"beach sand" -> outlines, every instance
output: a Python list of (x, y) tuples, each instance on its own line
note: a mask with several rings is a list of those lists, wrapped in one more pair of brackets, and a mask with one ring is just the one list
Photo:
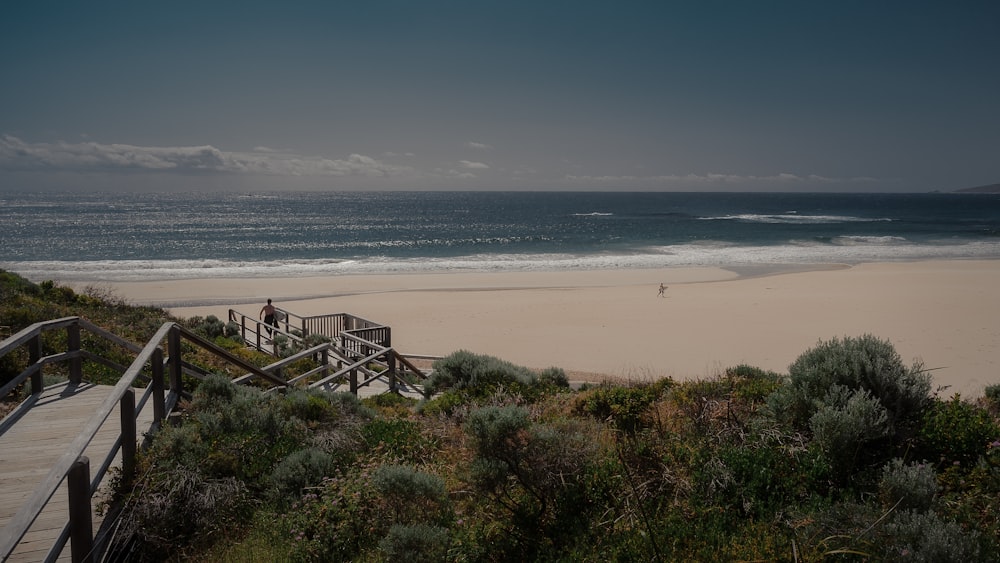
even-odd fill
[[(947, 386), (942, 395), (980, 396), (986, 386), (1000, 383), (1000, 261), (930, 261), (780, 269), (768, 271), (734, 271), (712, 268), (677, 268), (648, 270), (377, 275), (283, 279), (219, 279), (100, 284), (131, 303), (163, 306), (179, 317), (215, 315), (226, 320), (230, 307), (255, 319), (268, 296), (276, 305), (302, 316), (346, 312), (391, 326), (394, 347), (402, 353), (443, 356), (460, 349), (491, 355), (531, 368), (561, 367), (575, 379), (651, 379), (668, 376), (678, 379), (706, 378), (742, 363), (783, 373), (802, 352), (829, 338), (872, 334), (891, 341), (907, 365), (920, 358), (932, 372), (936, 386)], [(658, 297), (659, 283), (668, 285), (664, 297)]]

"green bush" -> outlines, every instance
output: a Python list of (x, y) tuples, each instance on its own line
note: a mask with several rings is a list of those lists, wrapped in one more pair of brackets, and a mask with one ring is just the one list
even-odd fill
[(429, 396), (447, 389), (469, 389), (476, 393), (486, 394), (496, 386), (503, 384), (513, 384), (528, 386), (535, 384), (538, 378), (531, 370), (491, 356), (473, 354), (465, 350), (461, 350), (434, 362), (432, 374), (425, 383), (425, 393)]
[(450, 536), (448, 529), (421, 523), (411, 525), (393, 525), (390, 529), (388, 535), (379, 542), (379, 547), (388, 561), (442, 561), (446, 560)]
[(906, 465), (901, 458), (897, 458), (884, 465), (878, 487), (880, 500), (884, 509), (910, 510), (925, 512), (930, 509), (939, 490), (936, 473), (931, 465), (924, 463), (919, 463)]
[(537, 376), (537, 379), (540, 384), (560, 388), (569, 388), (569, 380), (564, 370), (556, 367), (551, 367), (541, 371)]
[(448, 390), (438, 394), (434, 398), (426, 400), (420, 403), (417, 408), (417, 412), (426, 416), (452, 416), (458, 409), (469, 404), (473, 400), (466, 391)]
[(918, 439), (920, 454), (943, 465), (959, 464), (966, 469), (971, 469), (986, 452), (990, 443), (1000, 438), (1000, 427), (985, 410), (964, 401), (957, 394), (947, 401), (935, 400), (924, 414), (919, 431)]
[(843, 479), (858, 465), (880, 464), (895, 456), (899, 448), (914, 436), (922, 412), (930, 402), (931, 377), (918, 362), (907, 368), (890, 343), (870, 335), (857, 338), (834, 339), (818, 345), (799, 356), (789, 368), (789, 381), (768, 397), (767, 410), (773, 418), (797, 430), (811, 432)]
[(959, 563), (982, 561), (982, 553), (979, 543), (979, 533), (975, 531), (966, 531), (958, 523), (943, 520), (933, 512), (902, 511), (895, 514), (881, 530), (882, 541), (878, 545), (885, 560), (908, 561), (932, 563), (952, 562)]
[(774, 372), (745, 364), (741, 364), (726, 370), (724, 378), (732, 383), (734, 398), (752, 403), (764, 402), (768, 397), (784, 383), (784, 377)]
[(404, 419), (395, 419), (375, 418), (364, 425), (361, 429), (362, 437), (367, 446), (400, 460), (418, 460), (419, 456), (428, 446), (428, 442), (422, 435), (416, 422)]
[(296, 417), (306, 422), (323, 422), (335, 418), (339, 413), (330, 400), (330, 394), (321, 390), (311, 389), (291, 389), (281, 402), (281, 410), (284, 415), (290, 417)]
[(995, 403), (1000, 404), (1000, 384), (996, 385), (987, 385), (986, 388), (983, 392), (987, 399)]
[(304, 495), (281, 519), (278, 525), (291, 547), (288, 559), (292, 561), (352, 561), (363, 551), (375, 548), (388, 531), (391, 524), (372, 486), (370, 466), (363, 465), (340, 469), (336, 474), (325, 480), (322, 485)]
[(227, 338), (233, 334), (227, 331), (227, 325), (222, 321), (212, 314), (204, 318), (196, 316), (187, 319), (183, 322), (190, 330), (208, 340), (213, 341), (217, 338), (223, 337)]
[(628, 386), (601, 386), (582, 392), (575, 400), (574, 408), (577, 413), (587, 415), (601, 421), (609, 421), (622, 431), (632, 433), (647, 425), (647, 414), (652, 403), (659, 398), (661, 387), (648, 384), (637, 384)]
[(176, 553), (178, 546), (191, 545), (229, 531), (251, 514), (252, 499), (244, 483), (234, 478), (213, 479), (195, 470), (179, 468), (155, 474), (154, 480), (141, 483), (122, 514), (119, 537), (133, 538), (131, 558), (146, 561), (161, 561)]
[(833, 555), (856, 556), (856, 560), (891, 561), (948, 562), (966, 563), (985, 560), (981, 544), (981, 535), (975, 531), (966, 531), (956, 522), (943, 519), (933, 511), (892, 510), (888, 511), (871, 505), (849, 502), (835, 504), (815, 512), (795, 515), (795, 520), (802, 523), (795, 530), (802, 557), (804, 561), (826, 559)]
[(590, 513), (597, 505), (593, 493), (600, 493), (600, 488), (588, 487), (589, 468), (594, 465), (599, 446), (593, 439), (593, 428), (580, 421), (545, 424), (532, 423), (527, 409), (514, 406), (481, 408), (470, 413), (464, 429), (473, 438), (475, 457), (470, 468), (471, 480), (478, 489), (489, 494), (509, 516), (510, 550), (500, 558), (535, 558), (544, 546), (558, 551), (579, 540), (576, 529), (585, 526)]
[(818, 345), (799, 356), (789, 368), (789, 383), (771, 395), (769, 402), (775, 415), (801, 429), (806, 428), (813, 414), (824, 402), (832, 387), (841, 386), (853, 391), (865, 390), (880, 402), (886, 411), (890, 428), (896, 429), (899, 424), (918, 417), (921, 411), (930, 402), (931, 377), (918, 362), (908, 369), (890, 342), (868, 335), (856, 338), (835, 339)]
[(276, 465), (270, 476), (270, 491), (272, 500), (279, 505), (283, 505), (300, 496), (305, 489), (318, 484), (333, 471), (335, 464), (335, 457), (324, 451), (314, 447), (295, 451)]
[(886, 438), (889, 434), (888, 418), (885, 407), (865, 389), (853, 391), (835, 384), (829, 391), (822, 404), (810, 419), (809, 425), (816, 442), (831, 460), (844, 472), (852, 469), (859, 455), (867, 444)]
[(415, 524), (428, 522), (444, 525), (450, 520), (450, 510), (444, 480), (438, 476), (418, 471), (412, 467), (400, 465), (386, 465), (378, 468), (373, 475), (373, 486), (386, 502), (388, 510), (393, 511), (395, 524)]

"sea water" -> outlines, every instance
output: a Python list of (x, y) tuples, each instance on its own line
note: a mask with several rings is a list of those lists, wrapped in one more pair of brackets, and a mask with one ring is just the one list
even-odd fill
[(483, 272), (661, 268), (686, 266), (757, 267), (776, 265), (936, 259), (1000, 259), (1000, 194), (922, 194), (526, 192), (403, 192), (143, 193), (4, 193), (0, 194), (0, 267), (36, 281), (84, 282), (468, 271)]

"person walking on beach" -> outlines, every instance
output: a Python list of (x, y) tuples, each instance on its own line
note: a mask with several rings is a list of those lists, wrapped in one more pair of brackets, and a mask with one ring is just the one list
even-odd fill
[(665, 286), (662, 282), (659, 287), (658, 297), (665, 297), (665, 290), (669, 286)]
[[(266, 305), (262, 307), (259, 316), (263, 318), (263, 322), (267, 325), (278, 327), (275, 314), (276, 312), (275, 308), (272, 304), (272, 300), (269, 298)], [(268, 335), (271, 336), (272, 332), (272, 328), (267, 328)]]

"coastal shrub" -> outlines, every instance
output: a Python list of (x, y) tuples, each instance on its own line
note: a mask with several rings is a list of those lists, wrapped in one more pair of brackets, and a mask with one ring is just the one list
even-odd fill
[(224, 328), (224, 336), (233, 340), (237, 341), (242, 342), (242, 331), (241, 327), (238, 322), (233, 321), (229, 321)]
[(884, 466), (878, 485), (879, 496), (883, 509), (910, 510), (924, 512), (930, 509), (939, 490), (935, 469), (930, 464), (924, 463), (905, 464), (901, 458), (895, 458)]
[(456, 411), (469, 404), (474, 402), (466, 391), (448, 390), (438, 394), (434, 398), (423, 401), (417, 407), (417, 412), (425, 416), (443, 416), (450, 417), (454, 415)]
[(391, 523), (384, 512), (372, 484), (372, 465), (367, 462), (339, 468), (319, 486), (311, 489), (282, 516), (277, 524), (280, 531), (287, 539), (291, 547), (288, 561), (354, 561), (360, 553), (376, 548), (389, 529)]
[(117, 538), (126, 540), (110, 551), (122, 553), (123, 560), (163, 561), (188, 545), (195, 545), (234, 528), (244, 522), (251, 513), (252, 499), (244, 483), (234, 478), (211, 478), (194, 469), (176, 468), (158, 473), (139, 483), (122, 513)]
[(225, 323), (219, 319), (214, 315), (209, 315), (206, 317), (195, 316), (185, 320), (185, 325), (193, 332), (206, 339), (212, 341), (219, 337), (226, 336)]
[(575, 541), (576, 530), (585, 525), (589, 512), (595, 506), (587, 488), (589, 469), (594, 463), (599, 446), (593, 438), (592, 427), (577, 421), (543, 424), (533, 422), (526, 408), (515, 406), (481, 408), (471, 412), (464, 427), (474, 442), (475, 457), (470, 467), (470, 478), (477, 489), (489, 494), (508, 515), (512, 536), (511, 552), (505, 556), (532, 559), (545, 544), (557, 550)]
[(574, 409), (576, 413), (589, 416), (601, 421), (611, 422), (618, 429), (629, 433), (634, 432), (647, 425), (648, 412), (651, 404), (660, 397), (661, 386), (646, 384), (636, 384), (627, 386), (617, 385), (613, 386), (609, 385), (592, 388), (579, 394), (574, 401)]
[[(834, 424), (830, 417), (837, 411), (844, 411), (849, 402), (852, 406), (849, 410), (860, 416), (863, 409), (871, 418), (880, 420), (883, 412), (888, 436), (897, 444), (910, 436), (923, 410), (930, 402), (931, 377), (918, 362), (907, 368), (890, 342), (868, 335), (856, 338), (834, 339), (820, 344), (800, 355), (790, 367), (788, 382), (768, 397), (768, 411), (778, 420), (804, 431), (817, 424), (829, 431), (837, 425), (842, 427), (850, 421)], [(813, 423), (813, 417), (822, 409), (824, 423)], [(882, 408), (875, 408), (871, 400), (877, 401)], [(851, 396), (856, 394), (860, 395), (852, 404)], [(869, 438), (875, 438), (868, 432)]]
[(715, 419), (725, 412), (732, 396), (732, 387), (731, 383), (719, 377), (686, 381), (670, 389), (670, 401), (685, 417), (695, 431), (703, 433), (709, 430)]
[(875, 544), (883, 560), (908, 561), (932, 563), (948, 562), (963, 563), (975, 561), (983, 561), (979, 532), (975, 530), (966, 530), (956, 522), (944, 520), (932, 511), (902, 511), (894, 514), (879, 532), (878, 536), (881, 541)]
[(986, 452), (990, 443), (1000, 438), (1000, 428), (987, 411), (961, 399), (960, 395), (956, 394), (948, 401), (934, 400), (930, 408), (926, 410), (922, 419), (918, 436), (920, 454), (944, 466), (956, 464), (970, 470)]
[(991, 406), (994, 413), (1000, 411), (1000, 384), (992, 385), (986, 387), (984, 391), (984, 398)]
[(287, 392), (280, 404), (281, 412), (288, 417), (295, 417), (307, 423), (322, 423), (335, 418), (339, 414), (329, 399), (329, 393), (315, 389), (300, 389), (296, 388)]
[(366, 407), (370, 408), (381, 416), (391, 418), (406, 418), (410, 417), (418, 405), (420, 401), (414, 398), (395, 393), (383, 393), (364, 398), (362, 402)]
[(537, 378), (539, 384), (559, 388), (569, 388), (569, 381), (565, 372), (562, 368), (554, 367), (549, 367), (538, 373)]
[(538, 378), (531, 370), (491, 356), (479, 355), (461, 349), (442, 359), (434, 361), (433, 372), (424, 385), (426, 395), (429, 396), (447, 389), (467, 389), (477, 394), (487, 394), (495, 387), (500, 384), (529, 386), (535, 384)]
[(269, 489), (271, 498), (277, 505), (283, 505), (298, 497), (307, 488), (318, 484), (331, 473), (335, 466), (335, 458), (330, 454), (318, 448), (307, 448), (293, 452), (276, 465), (270, 476), (270, 484)]
[(375, 411), (368, 407), (355, 395), (349, 392), (341, 392), (337, 393), (325, 393), (323, 396), (338, 410), (345, 415), (367, 420), (370, 420), (376, 417)]
[(393, 521), (397, 524), (415, 524), (428, 522), (444, 525), (450, 520), (450, 510), (444, 480), (439, 476), (419, 471), (411, 467), (403, 465), (384, 465), (375, 470), (373, 477), (373, 487), (381, 496), (387, 509), (393, 513)]
[(726, 370), (724, 378), (730, 382), (733, 388), (734, 398), (753, 404), (762, 403), (784, 383), (784, 377), (775, 372), (744, 364), (740, 364)]
[(364, 443), (369, 447), (394, 459), (419, 461), (420, 456), (430, 447), (428, 440), (421, 433), (418, 424), (411, 420), (395, 418), (396, 419), (376, 418), (362, 426), (361, 432)]
[(449, 529), (422, 523), (411, 525), (393, 525), (386, 536), (379, 543), (379, 547), (387, 561), (442, 561), (446, 560), (450, 537)]
[(165, 467), (198, 467), (210, 478), (236, 477), (246, 482), (249, 487), (256, 490), (264, 487), (273, 467), (293, 451), (307, 446), (309, 439), (304, 423), (299, 419), (286, 417), (281, 410), (281, 397), (264, 395), (257, 389), (234, 384), (223, 376), (211, 375), (194, 391), (190, 407), (180, 427), (164, 427), (150, 450), (150, 459), (157, 465)]
[(889, 433), (888, 417), (884, 406), (866, 390), (852, 391), (842, 386), (834, 385), (829, 390), (822, 404), (810, 419), (809, 424), (815, 441), (837, 468), (846, 471), (852, 469), (867, 444), (886, 438)]

